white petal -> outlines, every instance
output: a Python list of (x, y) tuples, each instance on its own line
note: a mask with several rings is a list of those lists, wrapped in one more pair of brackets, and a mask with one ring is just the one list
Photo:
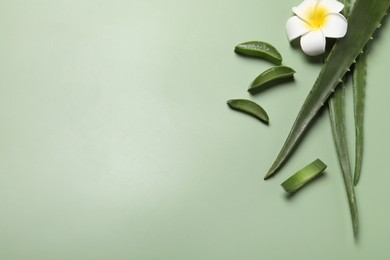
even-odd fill
[(323, 0), (319, 2), (318, 6), (327, 9), (329, 13), (338, 13), (343, 10), (344, 6), (345, 5), (336, 0)]
[(326, 41), (324, 36), (321, 30), (315, 30), (317, 31), (312, 31), (302, 36), (300, 41), (302, 50), (308, 55), (310, 56), (314, 56), (319, 55), (325, 52), (325, 45)]
[(309, 29), (307, 23), (298, 17), (297, 16), (293, 16), (287, 20), (286, 27), (287, 36), (289, 41), (291, 41), (309, 32)]
[(292, 10), (297, 16), (306, 21), (308, 20), (307, 14), (313, 12), (315, 7), (316, 7), (317, 1), (318, 0), (304, 0), (301, 4), (296, 7), (293, 7)]
[(337, 13), (332, 13), (334, 14), (328, 14), (327, 16), (327, 20), (326, 25), (322, 28), (321, 28), (323, 32), (325, 37), (334, 38), (339, 38), (344, 37), (347, 31), (347, 27), (348, 27), (346, 18), (342, 15)]

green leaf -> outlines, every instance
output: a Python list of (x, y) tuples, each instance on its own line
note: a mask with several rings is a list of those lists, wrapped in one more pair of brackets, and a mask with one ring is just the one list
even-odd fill
[(345, 104), (344, 106), (345, 95), (344, 84), (340, 83), (337, 90), (332, 97), (328, 100), (329, 106), (329, 114), (330, 114), (332, 130), (338, 157), (343, 176), (345, 186), (346, 190), (351, 214), (352, 219), (353, 231), (355, 237), (357, 236), (358, 228), (358, 217), (354, 187), (352, 179), (352, 174), (349, 157), (348, 150), (346, 131), (345, 120)]
[(349, 19), (349, 29), (345, 37), (339, 40), (333, 48), (313, 87), (306, 99), (282, 148), (278, 156), (265, 177), (266, 179), (274, 175), (287, 159), (295, 148), (302, 136), (315, 116), (339, 83), (341, 82), (343, 77), (363, 49), (366, 44), (371, 38), (376, 29), (380, 26), (380, 22), (385, 15), (390, 6), (390, 0), (356, 0), (355, 4)]
[(269, 123), (269, 118), (266, 112), (261, 106), (256, 103), (249, 100), (241, 99), (234, 99), (227, 101), (228, 106), (233, 109), (250, 115), (258, 119), (267, 124)]
[(288, 67), (284, 66), (277, 66), (269, 69), (260, 74), (250, 85), (248, 89), (248, 91), (252, 94), (254, 94), (258, 92), (271, 84), (273, 84), (279, 82), (280, 80), (287, 79), (291, 78), (292, 79), (295, 72), (294, 70)]
[(355, 129), (355, 160), (354, 181), (354, 185), (357, 185), (360, 177), (362, 165), (363, 153), (364, 131), (364, 115), (365, 99), (366, 77), (367, 55), (367, 51), (365, 51), (361, 54), (360, 54), (354, 69), (353, 76), (353, 85), (354, 107)]
[(277, 65), (280, 65), (282, 61), (282, 57), (278, 50), (270, 44), (265, 42), (257, 41), (252, 41), (248, 42), (245, 42), (240, 44), (235, 47), (235, 52), (241, 54), (249, 56), (257, 57), (265, 59), (272, 62)]
[[(352, 182), (352, 173), (350, 163), (350, 158), (348, 152), (348, 147), (346, 130), (345, 109), (345, 88), (343, 83), (340, 83), (338, 87), (336, 87), (335, 92), (328, 100), (329, 109), (329, 113), (332, 129), (333, 136), (335, 143), (338, 158), (345, 186), (349, 204), (352, 219), (353, 233), (356, 238), (358, 231), (358, 217), (355, 194), (354, 190), (354, 186)], [(343, 12), (346, 17), (348, 17), (351, 3), (350, 4), (350, 0), (340, 0), (345, 6)]]
[(296, 191), (312, 180), (320, 174), (326, 169), (327, 165), (326, 165), (319, 159), (317, 159), (297, 172), (292, 176), (282, 183), (281, 185), (285, 190), (287, 192), (292, 193)]
[(343, 7), (342, 14), (347, 18), (348, 18), (350, 14), (352, 3), (351, 5), (351, 0), (339, 0), (343, 5), (344, 3), (344, 9)]

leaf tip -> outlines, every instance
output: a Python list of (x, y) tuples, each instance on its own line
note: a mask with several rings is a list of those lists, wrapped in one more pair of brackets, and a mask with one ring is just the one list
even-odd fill
[(357, 185), (359, 181), (359, 176), (355, 174), (353, 182), (354, 186), (358, 186)]
[(269, 170), (265, 176), (264, 175), (264, 180), (270, 179), (269, 178), (273, 175), (274, 175), (275, 171), (274, 167), (270, 167), (272, 168), (270, 169)]

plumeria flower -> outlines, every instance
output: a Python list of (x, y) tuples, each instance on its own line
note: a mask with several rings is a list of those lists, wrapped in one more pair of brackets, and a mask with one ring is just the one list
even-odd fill
[(293, 7), (292, 10), (296, 16), (289, 18), (286, 24), (286, 29), (289, 42), (301, 36), (300, 42), (302, 50), (308, 55), (313, 56), (325, 53), (326, 38), (340, 38), (344, 37), (347, 31), (347, 20), (343, 15), (339, 13), (345, 6), (337, 0), (304, 0), (301, 4), (296, 7)]

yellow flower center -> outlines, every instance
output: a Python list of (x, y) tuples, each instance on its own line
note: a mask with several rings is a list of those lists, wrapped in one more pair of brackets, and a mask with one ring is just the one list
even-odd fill
[(325, 25), (328, 19), (327, 14), (329, 13), (327, 9), (323, 7), (319, 6), (318, 6), (311, 10), (310, 10), (307, 16), (308, 18), (309, 28), (313, 30), (318, 30)]

